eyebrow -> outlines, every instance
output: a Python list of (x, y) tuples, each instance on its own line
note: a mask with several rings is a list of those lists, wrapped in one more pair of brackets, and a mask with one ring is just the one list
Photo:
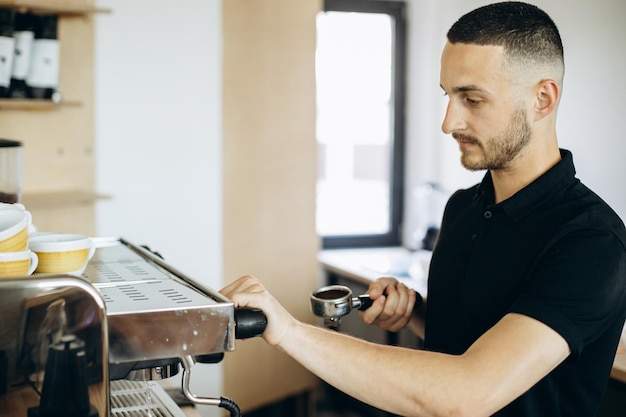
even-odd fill
[[(466, 86), (461, 86), (453, 88), (453, 92), (455, 93), (472, 92), (477, 92), (485, 94), (489, 94), (485, 90), (475, 85), (468, 85)], [(444, 92), (446, 91), (444, 87), (441, 84), (440, 86)]]

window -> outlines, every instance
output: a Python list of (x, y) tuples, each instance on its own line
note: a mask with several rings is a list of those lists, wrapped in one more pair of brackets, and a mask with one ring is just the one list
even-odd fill
[(317, 53), (316, 57), (318, 168), (316, 221), (318, 233), (322, 236), (324, 248), (400, 245), (403, 201), (404, 101), (405, 44), (404, 2), (364, 0), (325, 0), (324, 11), (317, 16)]

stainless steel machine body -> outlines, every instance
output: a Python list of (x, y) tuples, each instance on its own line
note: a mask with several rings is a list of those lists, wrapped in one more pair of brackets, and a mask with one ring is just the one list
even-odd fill
[(3, 397), (27, 384), (40, 390), (45, 367), (47, 349), (64, 335), (71, 334), (84, 343), (87, 362), (89, 401), (98, 411), (100, 417), (117, 415), (111, 404), (116, 395), (110, 388), (121, 385), (112, 379), (156, 379), (169, 376), (162, 361), (169, 361), (178, 370), (178, 361), (184, 357), (185, 373), (196, 358), (218, 355), (234, 350), (236, 320), (234, 304), (216, 292), (199, 284), (168, 264), (155, 253), (121, 239), (97, 239), (97, 250), (81, 278), (65, 275), (39, 275), (0, 281), (0, 370), (0, 412), (3, 405)]
[[(97, 409), (100, 416), (109, 416), (108, 335), (105, 305), (101, 293), (90, 284), (82, 279), (69, 276), (51, 276), (47, 277), (32, 277), (0, 281), (0, 368), (3, 372), (0, 376), (0, 410), (9, 408), (10, 404), (21, 399), (23, 395), (10, 397), (14, 391), (29, 389), (41, 392), (48, 350), (51, 345), (59, 341), (64, 333), (73, 333), (85, 342), (86, 349), (89, 402)], [(13, 410), (6, 410), (8, 416), (12, 416)], [(33, 404), (24, 404), (23, 410)]]
[(176, 358), (187, 355), (204, 355), (234, 350), (234, 304), (217, 292), (202, 286), (175, 269), (150, 251), (122, 240), (100, 240), (95, 254), (83, 274), (103, 295), (106, 304), (109, 327), (109, 360), (111, 364), (159, 359)]

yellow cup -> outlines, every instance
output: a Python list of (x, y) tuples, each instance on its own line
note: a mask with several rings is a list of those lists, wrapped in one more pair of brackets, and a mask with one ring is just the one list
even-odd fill
[(54, 233), (34, 233), (29, 240), (29, 248), (38, 255), (38, 265), (35, 272), (40, 273), (54, 274), (65, 273), (77, 275), (81, 275), (84, 271), (88, 262), (93, 256), (95, 252), (95, 245), (92, 239), (86, 235), (76, 234)]
[(2, 208), (0, 211), (0, 252), (18, 252), (28, 249), (29, 229), (32, 219), (31, 212), (18, 208)]
[(36, 254), (30, 250), (27, 250), (15, 252), (0, 252), (0, 278), (9, 277), (18, 277), (31, 275), (35, 270), (38, 264), (38, 258)]

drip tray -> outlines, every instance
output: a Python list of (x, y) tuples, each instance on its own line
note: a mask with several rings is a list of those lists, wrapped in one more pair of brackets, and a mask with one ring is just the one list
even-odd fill
[(111, 417), (185, 417), (184, 413), (159, 384), (153, 381), (145, 382), (141, 382), (125, 380), (116, 380), (110, 382), (110, 391)]

